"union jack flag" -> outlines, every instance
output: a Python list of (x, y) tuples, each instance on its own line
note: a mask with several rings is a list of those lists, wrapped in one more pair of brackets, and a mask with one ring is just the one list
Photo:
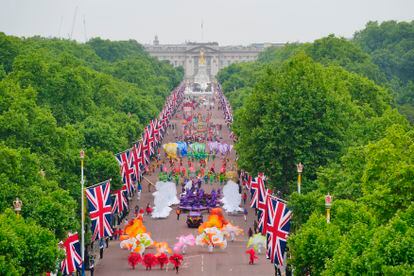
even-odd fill
[(250, 183), (250, 187), (251, 201), (250, 207), (253, 208), (257, 208), (258, 199), (259, 195), (259, 185), (257, 180), (256, 178), (253, 182), (253, 179)]
[(115, 156), (118, 162), (120, 167), (121, 177), (123, 182), (127, 187), (127, 192), (131, 194), (133, 191), (136, 178), (133, 166), (132, 150), (130, 149), (123, 152), (116, 154)]
[(290, 220), (293, 213), (288, 209), (286, 204), (282, 202), (275, 197), (269, 196), (268, 212), (267, 227), (267, 255), (270, 259), (273, 264), (284, 266), (284, 253), (286, 248), (286, 244), (288, 236), (290, 229)]
[(142, 150), (142, 143), (140, 142), (134, 144), (131, 154), (132, 154), (132, 163), (134, 171), (135, 179), (137, 181), (139, 181), (141, 177), (142, 173), (142, 166), (146, 165), (145, 164), (145, 159), (144, 154)]
[(60, 243), (64, 250), (66, 255), (64, 260), (61, 263), (61, 271), (63, 275), (70, 275), (76, 270), (81, 268), (82, 262), (81, 255), (81, 251), (78, 234), (76, 233), (73, 234), (69, 233), (68, 237), (65, 241)]
[(157, 120), (157, 125), (158, 123), (157, 127), (159, 131), (159, 135), (160, 141), (163, 139), (165, 130), (164, 127), (162, 120)]
[(166, 114), (165, 113), (162, 117), (161, 121), (161, 125), (164, 132), (165, 131), (168, 125), (169, 121), (169, 120)]
[(112, 212), (113, 214), (118, 213), (122, 213), (124, 209), (125, 210), (128, 209), (128, 203), (126, 195), (126, 191), (127, 189), (125, 183), (124, 185), (122, 188), (122, 189), (114, 191), (112, 194), (114, 196), (112, 208)]
[(92, 240), (99, 239), (108, 236), (112, 236), (113, 231), (111, 226), (112, 220), (112, 210), (110, 192), (110, 184), (109, 179), (96, 186), (86, 189), (86, 194), (88, 201), (88, 205), (89, 215), (92, 222)]
[(152, 130), (151, 125), (150, 125), (145, 128), (144, 133), (145, 139), (149, 147), (150, 155), (151, 156), (153, 155), (155, 151), (154, 152), (155, 144), (155, 138), (153, 136), (153, 128)]
[(257, 201), (258, 216), (259, 222), (258, 227), (260, 231), (262, 234), (266, 234), (266, 229), (267, 209), (267, 203), (268, 205), (267, 199), (268, 195), (272, 195), (272, 191), (270, 189), (266, 189), (264, 181), (265, 177), (264, 176), (259, 174), (258, 180), (257, 180), (259, 188), (258, 189), (258, 203)]
[[(266, 190), (269, 191), (266, 193), (265, 202), (264, 206), (265, 206), (264, 210), (258, 212), (259, 221), (258, 226), (259, 231), (264, 235), (266, 235), (267, 231), (267, 225), (268, 213), (267, 206), (268, 206), (271, 194), (272, 194), (270, 190)], [(262, 204), (261, 202), (260, 204)]]
[(248, 174), (247, 179), (245, 183), (246, 186), (249, 190), (251, 188), (252, 178), (253, 177), (249, 175)]
[(160, 141), (160, 131), (158, 127), (158, 120), (156, 119), (151, 121), (150, 125), (152, 130), (152, 135), (154, 139), (155, 144), (158, 145)]
[(150, 154), (150, 147), (148, 142), (147, 144), (147, 140), (145, 136), (144, 134), (141, 142), (142, 146), (141, 145), (142, 155), (144, 158), (145, 163), (144, 166), (145, 166), (151, 161), (149, 160)]

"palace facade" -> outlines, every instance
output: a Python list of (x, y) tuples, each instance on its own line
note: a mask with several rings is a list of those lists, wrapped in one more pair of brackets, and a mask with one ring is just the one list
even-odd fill
[(160, 60), (168, 60), (174, 67), (183, 66), (185, 73), (185, 79), (189, 81), (194, 81), (194, 77), (197, 75), (199, 67), (199, 59), (200, 51), (203, 51), (205, 55), (205, 62), (209, 78), (213, 80), (219, 70), (233, 63), (253, 61), (257, 59), (258, 55), (267, 47), (280, 47), (284, 45), (283, 43), (258, 43), (247, 46), (221, 46), (216, 42), (199, 43), (193, 42), (188, 42), (181, 44), (160, 44), (157, 35), (152, 43), (154, 44), (144, 46), (151, 56), (158, 58)]

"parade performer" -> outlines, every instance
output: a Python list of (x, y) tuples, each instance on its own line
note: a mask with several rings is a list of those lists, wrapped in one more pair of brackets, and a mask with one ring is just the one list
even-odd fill
[(174, 266), (174, 270), (175, 268), (177, 275), (178, 273), (178, 271), (182, 261), (183, 261), (183, 256), (179, 254), (176, 253), (169, 257), (170, 264), (171, 262)]
[(257, 257), (254, 249), (250, 249), (245, 252), (248, 254), (249, 254), (249, 264), (252, 265), (254, 264), (254, 260), (259, 258)]
[[(254, 250), (260, 254), (265, 250), (266, 246), (266, 237), (260, 233), (255, 234), (249, 238), (247, 245), (248, 249), (250, 247), (253, 247)], [(250, 229), (251, 231), (251, 228)]]
[(146, 268), (146, 270), (151, 270), (153, 265), (154, 266), (157, 262), (157, 258), (153, 255), (154, 254), (148, 253), (144, 255), (142, 263)]
[(146, 207), (146, 211), (147, 215), (151, 215), (151, 214), (153, 210), (150, 206), (150, 203), (148, 203)]
[(161, 271), (162, 270), (165, 264), (166, 265), (168, 262), (168, 256), (164, 253), (161, 254), (157, 256), (157, 261), (160, 266)]
[(195, 237), (191, 234), (188, 235), (183, 235), (179, 237), (177, 237), (178, 242), (174, 245), (173, 251), (176, 253), (182, 252), (180, 253), (185, 254), (187, 246), (194, 246), (195, 244)]
[(128, 258), (128, 262), (131, 267), (133, 268), (131, 269), (135, 269), (136, 265), (142, 261), (142, 258), (140, 254), (135, 252), (131, 252)]
[(125, 228), (124, 235), (119, 236), (121, 241), (120, 246), (121, 248), (129, 250), (129, 251), (141, 254), (145, 251), (146, 248), (153, 244), (153, 242), (150, 236), (146, 231), (145, 227), (140, 219), (132, 219)]
[(168, 243), (166, 242), (154, 242), (154, 248), (156, 249), (157, 253), (156, 252), (155, 256), (158, 256), (164, 253), (172, 253), (172, 251), (169, 247)]

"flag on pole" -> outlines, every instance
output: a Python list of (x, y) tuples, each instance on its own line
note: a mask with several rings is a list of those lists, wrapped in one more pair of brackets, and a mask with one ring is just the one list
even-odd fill
[(61, 271), (63, 275), (70, 275), (76, 270), (81, 268), (82, 262), (81, 255), (81, 251), (79, 239), (77, 232), (73, 234), (69, 233), (67, 239), (63, 242), (59, 243), (63, 248), (65, 251), (65, 258), (61, 263)]
[(109, 236), (112, 236), (113, 231), (111, 226), (112, 222), (112, 210), (110, 192), (110, 181), (108, 180), (86, 189), (86, 194), (88, 201), (88, 205), (89, 215), (92, 222), (92, 240), (94, 240)]
[(155, 144), (155, 140), (153, 136), (153, 131), (151, 127), (151, 125), (150, 125), (146, 127), (144, 133), (146, 140), (147, 144), (148, 143), (150, 155), (149, 153), (150, 157), (151, 156), (153, 155), (155, 151), (154, 152)]
[(262, 235), (266, 235), (267, 231), (267, 227), (268, 211), (268, 205), (270, 200), (271, 192), (267, 192), (266, 195), (264, 204), (260, 203), (263, 207), (264, 205), (264, 210), (257, 212), (259, 213), (258, 216), (259, 217), (258, 228)]
[(257, 208), (258, 199), (259, 195), (259, 185), (257, 179), (257, 177), (254, 181), (252, 180), (250, 184), (250, 188), (251, 200), (250, 207), (253, 208)]
[(136, 179), (133, 166), (132, 149), (129, 149), (125, 151), (117, 154), (115, 156), (117, 160), (120, 167), (121, 177), (123, 182), (127, 187), (127, 191), (130, 195), (133, 192), (134, 186)]
[(266, 234), (266, 230), (267, 208), (268, 200), (267, 202), (268, 195), (272, 195), (272, 191), (270, 189), (266, 189), (264, 180), (265, 178), (263, 174), (259, 174), (259, 176), (257, 180), (258, 184), (258, 202), (257, 200), (258, 217), (259, 221), (258, 226), (260, 232), (264, 235)]
[(267, 240), (267, 255), (270, 259), (273, 264), (283, 266), (284, 264), (284, 254), (286, 247), (287, 240), (290, 229), (290, 220), (293, 213), (288, 209), (286, 204), (282, 202), (273, 196), (269, 196), (268, 212), (267, 227), (267, 232), (266, 236)]
[(160, 141), (160, 131), (158, 127), (158, 121), (156, 118), (155, 120), (151, 120), (151, 123), (150, 123), (152, 131), (152, 135), (154, 140), (155, 145), (158, 145)]
[(114, 191), (112, 194), (114, 198), (113, 199), (112, 212), (113, 214), (117, 213), (121, 213), (125, 210), (128, 209), (128, 203), (126, 195), (126, 191), (127, 189), (125, 183), (124, 185), (122, 188), (122, 189)]
[(137, 142), (139, 143), (135, 143), (132, 149), (131, 155), (132, 161), (132, 166), (134, 171), (135, 179), (136, 181), (140, 181), (142, 175), (142, 171), (143, 171), (142, 167), (145, 166), (145, 161), (144, 154), (142, 150), (142, 142)]
[(150, 161), (149, 156), (150, 158), (150, 147), (148, 142), (147, 141), (146, 136), (144, 133), (142, 140), (141, 145), (142, 143), (142, 149), (141, 147), (142, 153), (143, 158), (144, 156), (144, 166), (146, 166)]

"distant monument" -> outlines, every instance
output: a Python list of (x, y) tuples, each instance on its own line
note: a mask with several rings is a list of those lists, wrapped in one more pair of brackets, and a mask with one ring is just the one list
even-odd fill
[(207, 73), (207, 69), (205, 60), (204, 51), (203, 49), (200, 49), (199, 59), (198, 66), (198, 71), (194, 78), (194, 84), (197, 85), (197, 84), (200, 86), (201, 90), (201, 92), (206, 92), (206, 90), (210, 83), (210, 79), (208, 74)]

